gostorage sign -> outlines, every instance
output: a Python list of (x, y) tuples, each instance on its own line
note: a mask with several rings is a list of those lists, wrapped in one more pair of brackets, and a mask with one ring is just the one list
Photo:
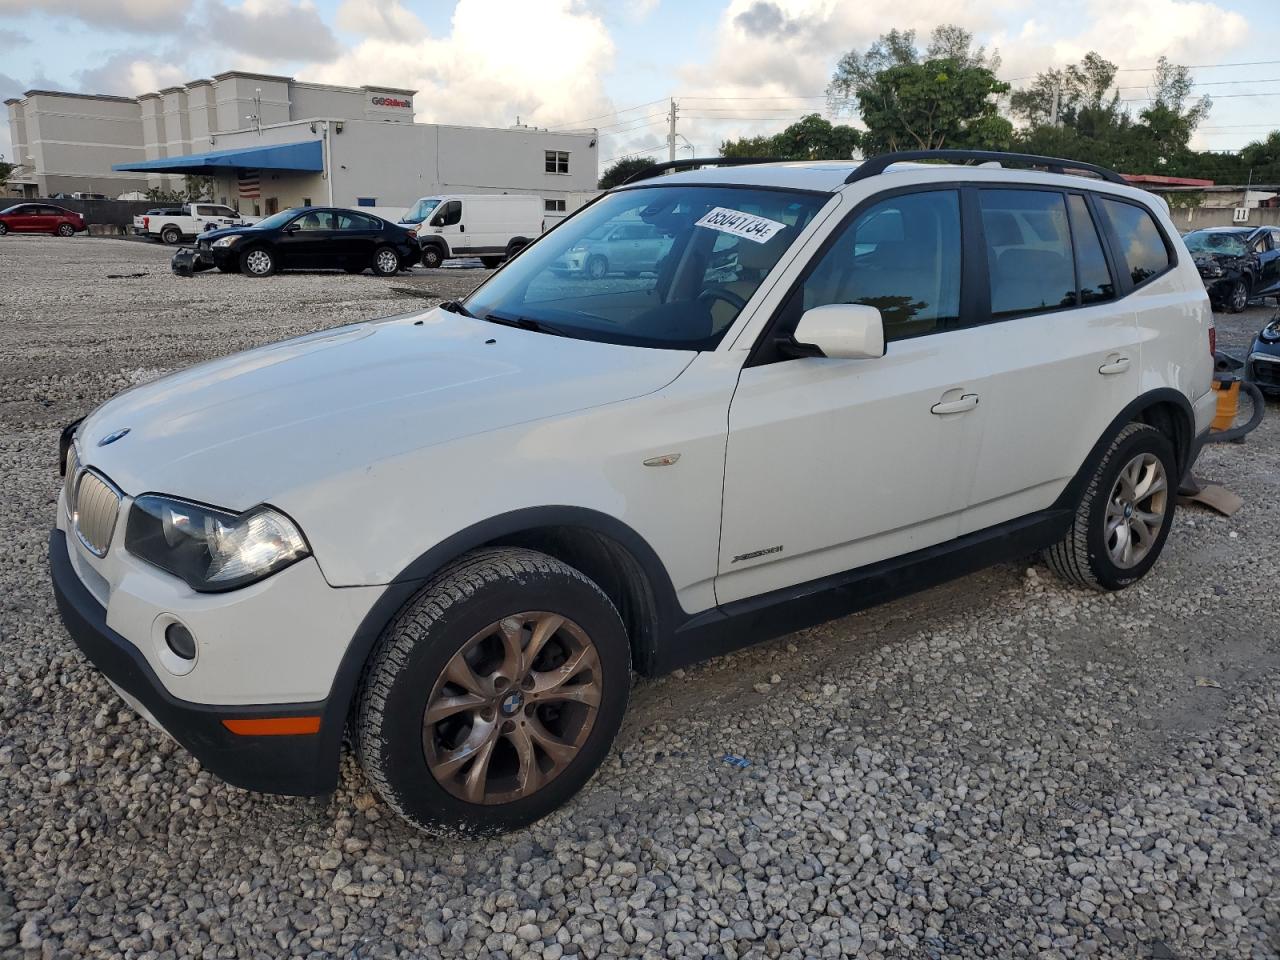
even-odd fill
[(398, 108), (411, 108), (412, 104), (410, 100), (391, 97), (379, 96), (374, 96), (371, 101), (375, 106)]

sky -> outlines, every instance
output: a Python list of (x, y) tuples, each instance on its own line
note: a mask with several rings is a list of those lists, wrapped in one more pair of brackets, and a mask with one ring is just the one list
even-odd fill
[[(775, 132), (806, 113), (826, 111), (824, 91), (840, 54), (865, 47), (889, 28), (916, 29), (923, 39), (939, 23), (959, 23), (1001, 56), (1000, 77), (1020, 87), (1041, 70), (1070, 63), (1094, 49), (1121, 67), (1121, 96), (1135, 112), (1142, 108), (1157, 57), (1192, 66), (1196, 92), (1214, 96), (1214, 108), (1193, 143), (1203, 149), (1237, 149), (1280, 125), (1280, 48), (1274, 43), (1275, 0), (1073, 0), (1048, 5), (1027, 0), (900, 0), (888, 5), (847, 0), (242, 0), (0, 0), (0, 100), (36, 87), (133, 96), (231, 69), (245, 69), (323, 82), (416, 88), (416, 120), (499, 126), (520, 122), (548, 128), (599, 127), (601, 163), (638, 152), (664, 159), (669, 97), (678, 100), (679, 155), (714, 155), (724, 138)], [(7, 125), (0, 122), (0, 155), (14, 161)]]

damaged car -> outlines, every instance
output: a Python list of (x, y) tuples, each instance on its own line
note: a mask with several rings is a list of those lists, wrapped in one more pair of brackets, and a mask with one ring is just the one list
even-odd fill
[(1254, 383), (1269, 397), (1280, 397), (1280, 310), (1257, 335), (1252, 343), (1248, 356), (1245, 373), (1246, 379)]
[(1280, 295), (1280, 229), (1272, 227), (1216, 227), (1192, 231), (1183, 237), (1214, 305), (1233, 313), (1242, 312), (1250, 300), (1258, 297)]

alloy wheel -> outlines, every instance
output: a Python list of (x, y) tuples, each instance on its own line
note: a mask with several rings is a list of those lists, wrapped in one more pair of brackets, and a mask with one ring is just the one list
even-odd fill
[(67, 237), (72, 236), (75, 230), (68, 224), (61, 224), (57, 231), (60, 236)]
[(399, 270), (399, 259), (395, 252), (388, 249), (383, 249), (377, 256), (377, 265), (380, 272), (388, 275), (393, 274)]
[(450, 660), (432, 689), (424, 711), (422, 737), (426, 763), (438, 783), (456, 797), (477, 804), (507, 803), (532, 795), (562, 773), (573, 762), (591, 732), (602, 697), (602, 670), (597, 648), (581, 627), (566, 618), (549, 612), (523, 612), (496, 621), (474, 635)]
[(1159, 535), (1169, 503), (1168, 481), (1163, 462), (1151, 453), (1141, 453), (1132, 458), (1119, 473), (1108, 500), (1105, 517), (1104, 540), (1111, 560), (1118, 568), (1127, 569), (1135, 567), (1149, 554)]
[(246, 258), (246, 265), (251, 272), (256, 275), (265, 275), (271, 272), (272, 266), (272, 260), (269, 254), (262, 250), (254, 250), (249, 253)]
[(1236, 282), (1232, 290), (1232, 307), (1235, 312), (1240, 312), (1244, 310), (1247, 305), (1248, 297), (1248, 290), (1244, 281), (1242, 280)]

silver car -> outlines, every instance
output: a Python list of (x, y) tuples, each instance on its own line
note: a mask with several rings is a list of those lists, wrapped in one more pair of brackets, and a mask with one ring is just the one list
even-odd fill
[(671, 238), (663, 235), (654, 225), (636, 221), (612, 224), (595, 234), (589, 235), (557, 261), (555, 272), (559, 274), (576, 274), (599, 280), (612, 272), (630, 275), (656, 271), (658, 263), (670, 248)]

